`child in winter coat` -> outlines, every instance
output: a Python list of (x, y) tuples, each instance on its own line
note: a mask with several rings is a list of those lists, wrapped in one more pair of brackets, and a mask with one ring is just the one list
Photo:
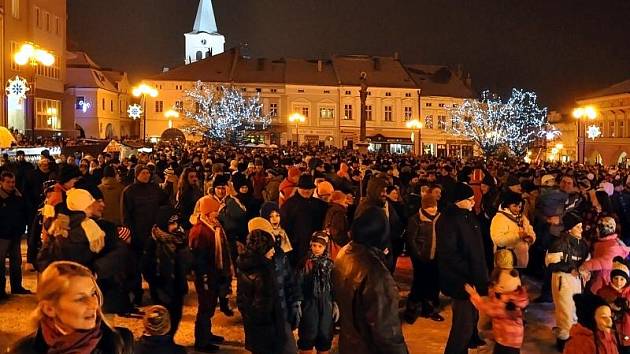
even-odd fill
[(612, 332), (613, 326), (613, 321), (611, 308), (604, 300), (597, 296), (589, 294), (576, 294), (573, 298), (575, 302), (577, 311), (577, 323), (571, 327), (570, 338), (564, 348), (563, 354), (618, 354), (617, 343)]
[(553, 302), (555, 306), (555, 317), (557, 326), (554, 330), (557, 338), (557, 349), (561, 352), (568, 338), (571, 327), (576, 321), (575, 304), (573, 300), (573, 295), (581, 293), (583, 285), (583, 274), (579, 273), (579, 268), (589, 255), (589, 247), (582, 238), (582, 221), (580, 217), (572, 213), (568, 213), (563, 218), (564, 232), (553, 243), (549, 248), (546, 255), (545, 263), (552, 274), (552, 282), (551, 282)]
[(616, 231), (616, 221), (611, 217), (603, 217), (598, 221), (597, 228), (598, 239), (592, 244), (592, 258), (584, 262), (580, 269), (581, 272), (591, 272), (590, 289), (593, 294), (597, 294), (598, 290), (610, 282), (611, 265), (613, 264), (613, 259), (618, 256), (625, 259), (630, 252), (630, 248), (625, 245), (618, 237)]
[(173, 340), (173, 336), (168, 333), (171, 331), (171, 321), (168, 310), (164, 307), (159, 305), (155, 305), (146, 309), (143, 321), (144, 323), (144, 333), (134, 345), (134, 354), (186, 354), (186, 349), (182, 346), (175, 344)]
[(301, 304), (302, 317), (299, 326), (298, 350), (302, 353), (312, 353), (313, 347), (321, 354), (328, 354), (332, 345), (333, 331), (333, 324), (338, 320), (339, 310), (333, 299), (331, 276), (333, 265), (333, 261), (329, 258), (327, 249), (330, 241), (327, 232), (320, 231), (313, 234), (310, 243), (310, 250), (297, 275), (297, 280), (303, 294), (303, 300)]
[(281, 219), (280, 212), (280, 208), (277, 203), (272, 201), (269, 201), (262, 204), (260, 211), (260, 216), (265, 219), (269, 221), (272, 226), (272, 235), (274, 236), (276, 244), (280, 247), (285, 254), (287, 254), (293, 250), (290, 241), (286, 232), (280, 224)]
[(523, 309), (528, 305), (529, 301), (526, 290), (521, 285), (519, 275), (517, 271), (513, 269), (509, 270), (497, 268), (492, 275), (493, 286), (489, 289), (488, 300), (483, 300), (476, 290), (476, 289), (468, 284), (465, 285), (465, 290), (470, 296), (470, 300), (479, 311), (485, 313), (492, 318), (492, 328), (495, 340), (494, 354), (515, 354), (520, 353), (520, 349), (522, 345), (524, 333), (523, 316)]
[(628, 286), (630, 281), (630, 272), (628, 266), (621, 257), (616, 257), (612, 264), (612, 270), (610, 273), (611, 281), (597, 292), (597, 295), (606, 301), (613, 310), (616, 325), (617, 335), (617, 339), (621, 348), (621, 353), (630, 353), (630, 286)]

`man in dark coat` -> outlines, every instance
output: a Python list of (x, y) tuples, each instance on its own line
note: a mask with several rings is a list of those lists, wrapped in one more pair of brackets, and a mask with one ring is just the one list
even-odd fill
[(466, 184), (459, 182), (453, 188), (451, 197), (455, 204), (448, 207), (436, 221), (437, 256), (441, 291), (452, 298), (453, 317), (451, 329), (444, 354), (457, 354), (466, 353), (470, 344), (474, 345), (477, 340), (476, 329), (479, 314), (470, 301), (464, 289), (464, 285), (468, 283), (476, 287), (480, 294), (487, 294), (488, 270), (486, 265), (483, 241), (480, 227), (472, 211), (475, 203), (473, 189)]
[(15, 175), (11, 172), (5, 171), (0, 174), (0, 300), (7, 298), (5, 287), (6, 280), (5, 275), (5, 258), (9, 256), (11, 293), (14, 294), (30, 294), (29, 290), (22, 288), (21, 255), (20, 243), (27, 221), (27, 209), (24, 199), (20, 193), (16, 188), (16, 182)]
[(312, 176), (308, 175), (302, 175), (298, 181), (297, 192), (283, 204), (280, 211), (281, 217), (281, 223), (289, 238), (294, 249), (290, 256), (291, 266), (295, 268), (298, 262), (306, 256), (309, 246), (311, 237), (314, 232), (322, 230), (325, 216), (328, 208), (328, 204), (322, 200), (312, 197), (315, 187)]
[[(131, 247), (135, 255), (135, 259), (141, 263), (147, 239), (150, 237), (152, 228), (156, 221), (157, 211), (159, 207), (168, 203), (168, 197), (164, 191), (156, 184), (150, 182), (151, 178), (151, 171), (145, 166), (139, 165), (136, 169), (136, 182), (124, 189), (122, 196), (122, 212), (123, 224), (131, 229), (132, 233), (131, 242)], [(132, 286), (134, 294), (134, 301), (137, 305), (141, 304), (142, 295), (141, 276), (139, 272), (136, 272)]]
[(398, 312), (399, 296), (396, 284), (385, 264), (385, 254), (389, 252), (387, 247), (389, 236), (389, 224), (383, 209), (372, 206), (364, 210), (351, 227), (352, 241), (341, 249), (337, 257), (333, 271), (333, 286), (340, 312), (341, 328), (339, 343), (339, 353), (358, 353), (367, 354), (374, 353), (402, 354), (409, 353), (402, 334), (400, 318)]

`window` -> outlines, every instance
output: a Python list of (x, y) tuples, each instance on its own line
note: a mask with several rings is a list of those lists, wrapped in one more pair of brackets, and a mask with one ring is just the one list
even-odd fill
[(370, 105), (366, 105), (366, 121), (372, 121), (372, 106)]
[(405, 97), (410, 97), (413, 95), (411, 93), (407, 92), (406, 94), (405, 92)]
[(624, 137), (624, 121), (620, 121), (618, 127), (618, 137)]
[(179, 112), (183, 112), (183, 101), (175, 101), (174, 108), (175, 110)]
[(11, 10), (12, 12), (12, 16), (17, 19), (21, 18), (20, 17), (20, 0), (12, 0), (12, 6)]
[(45, 13), (44, 18), (45, 16), (46, 31), (49, 32), (51, 31), (50, 14), (51, 13), (46, 12)]
[(385, 92), (385, 96), (390, 97), (391, 96), (391, 92)]
[(347, 120), (351, 120), (353, 119), (352, 104), (345, 104), (344, 107), (344, 119)]
[(271, 91), (269, 92), (273, 93), (277, 93), (277, 89), (273, 88), (269, 90)]
[(458, 129), (459, 127), (458, 121), (456, 117), (457, 116), (452, 116), (451, 119), (451, 124), (453, 128)]
[(36, 98), (35, 104), (36, 108), (36, 129), (60, 129), (61, 125), (61, 101), (55, 100)]
[(323, 93), (326, 94), (330, 94), (330, 90), (324, 90)]
[(278, 115), (278, 104), (276, 103), (271, 103), (269, 113), (271, 117), (277, 117)]
[(439, 102), (438, 107), (445, 107), (445, 104), (444, 103), (440, 103)]
[(242, 93), (243, 92), (247, 92), (247, 88), (241, 88)]
[(345, 92), (346, 95), (351, 95), (351, 91), (347, 90)]
[(155, 111), (156, 113), (160, 113), (163, 112), (163, 101), (155, 101)]
[(411, 119), (413, 114), (413, 110), (412, 107), (407, 107), (409, 106), (405, 107), (404, 108), (404, 120), (407, 121)]
[(61, 28), (60, 19), (60, 18), (56, 16), (55, 19), (55, 31), (56, 35), (59, 35), (61, 31), (60, 26)]
[(114, 104), (113, 100), (110, 100), (110, 111), (113, 112), (114, 112)]
[(36, 68), (37, 75), (47, 77), (53, 79), (59, 79), (60, 77), (60, 68), (59, 57), (56, 55), (54, 55), (55, 60), (53, 65), (51, 66), (38, 65)]
[(35, 22), (37, 27), (40, 28), (41, 28), (40, 11), (39, 7), (35, 7)]
[(438, 129), (445, 130), (446, 128), (446, 116), (438, 116)]
[(298, 93), (304, 93), (304, 89), (298, 89)]
[(432, 107), (432, 103), (431, 102), (427, 102), (426, 104), (425, 102), (425, 107)]
[(101, 110), (103, 110), (104, 112), (105, 108), (105, 100), (106, 99), (102, 98), (101, 106)]
[(302, 114), (303, 116), (307, 118), (309, 117), (309, 107), (303, 107), (301, 108)]
[(429, 129), (433, 129), (433, 115), (427, 115), (425, 118), (425, 127)]
[(262, 91), (262, 89), (260, 88), (256, 88), (256, 92), (259, 93), (263, 92)]
[(321, 107), (320, 110), (320, 118), (323, 119), (334, 119), (334, 108), (328, 107)]
[(367, 93), (368, 96), (371, 96), (371, 92), (369, 90)]
[(457, 108), (458, 106), (459, 105), (455, 103), (454, 105), (453, 103), (453, 108)]
[(85, 103), (85, 97), (83, 96), (77, 96), (75, 102), (75, 109), (78, 110), (82, 110)]
[(384, 120), (388, 122), (394, 121), (393, 120), (393, 111), (392, 106), (384, 106)]
[(614, 121), (610, 121), (609, 124), (609, 129), (610, 135), (611, 137), (615, 137), (615, 123)]
[(201, 104), (199, 102), (195, 102), (195, 111), (197, 114), (201, 113)]

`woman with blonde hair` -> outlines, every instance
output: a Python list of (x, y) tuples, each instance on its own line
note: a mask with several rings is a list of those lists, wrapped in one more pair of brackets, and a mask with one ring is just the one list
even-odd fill
[(33, 324), (37, 328), (35, 332), (19, 340), (7, 353), (20, 354), (58, 354), (65, 353), (86, 354), (95, 353), (128, 354), (133, 353), (133, 336), (129, 330), (124, 328), (113, 328), (106, 321), (101, 310), (103, 299), (102, 294), (96, 283), (96, 279), (89, 269), (75, 262), (63, 261), (58, 261), (50, 264), (42, 273), (38, 285), (37, 294), (38, 304), (33, 314)]

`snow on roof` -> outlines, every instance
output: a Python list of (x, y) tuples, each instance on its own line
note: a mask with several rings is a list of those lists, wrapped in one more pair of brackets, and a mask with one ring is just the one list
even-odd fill
[(630, 93), (630, 79), (620, 82), (606, 88), (596, 91), (585, 96), (580, 99), (596, 98), (624, 94)]

